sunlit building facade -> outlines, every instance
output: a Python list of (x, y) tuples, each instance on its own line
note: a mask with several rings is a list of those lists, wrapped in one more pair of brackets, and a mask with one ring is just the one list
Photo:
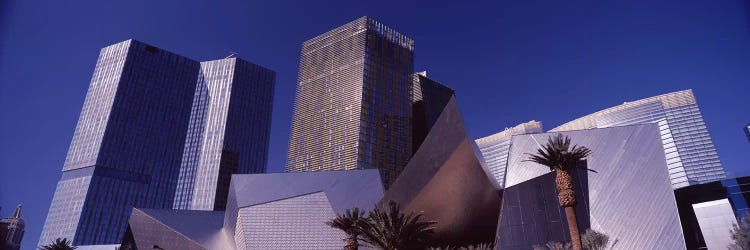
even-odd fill
[(530, 122), (523, 123), (511, 128), (507, 128), (501, 132), (475, 140), (483, 159), (483, 164), (486, 164), (486, 167), (492, 174), (501, 188), (503, 187), (505, 174), (508, 158), (509, 151), (511, 146), (511, 139), (513, 135), (529, 134), (534, 133), (539, 133), (543, 132), (542, 127), (542, 123), (538, 121), (528, 121)]
[(75, 245), (89, 245), (119, 243), (125, 230), (132, 207), (171, 208), (190, 114), (190, 109), (200, 64), (189, 59), (134, 40), (128, 40), (106, 47), (101, 50), (91, 82), (63, 168), (39, 241), (39, 245), (47, 244), (57, 238), (68, 238)]
[(414, 44), (411, 39), (368, 17), (362, 17), (303, 43), (286, 168), (290, 172), (333, 170), (378, 169), (386, 186), (394, 181), (411, 156), (411, 136), (413, 53)]
[(174, 209), (207, 210), (224, 210), (231, 174), (264, 173), (266, 167), (275, 76), (275, 72), (237, 58), (225, 59), (202, 62), (193, 101), (187, 137), (184, 149), (174, 203)]
[(602, 128), (649, 123), (656, 123), (659, 127), (672, 185), (675, 189), (681, 187), (724, 179), (726, 175), (698, 106), (692, 90), (685, 90), (629, 102), (576, 119), (549, 131), (552, 132)]
[(181, 208), (210, 210), (222, 209), (226, 201), (230, 176), (235, 173), (259, 173), (265, 170), (272, 98), (275, 73), (237, 58), (229, 58), (201, 63), (135, 40), (128, 40), (102, 48), (63, 168), (38, 244), (44, 245), (58, 238), (68, 238), (75, 246), (117, 244), (122, 240), (132, 208), (159, 209)]

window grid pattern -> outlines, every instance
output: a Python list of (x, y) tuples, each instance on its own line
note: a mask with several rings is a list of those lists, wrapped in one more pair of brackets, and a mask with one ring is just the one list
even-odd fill
[(303, 46), (286, 170), (292, 172), (330, 170), (344, 170), (374, 168), (380, 170), (385, 186), (393, 182), (411, 155), (411, 118), (413, 55), (413, 41), (366, 16), (305, 42)]
[(508, 160), (508, 156), (510, 149), (512, 136), (515, 135), (539, 133), (543, 132), (542, 123), (537, 121), (529, 121), (504, 130), (504, 131), (485, 137), (475, 140), (485, 164), (495, 178), (500, 188), (504, 187), (505, 174)]
[[(63, 176), (60, 182), (66, 182), (74, 176), (90, 178), (75, 189), (88, 191), (86, 196), (74, 195), (63, 187), (57, 190), (43, 231), (47, 232), (39, 241), (40, 246), (59, 236), (58, 228), (71, 229), (65, 237), (72, 240), (74, 245), (114, 244), (121, 240), (132, 207), (155, 208), (171, 208), (189, 119), (190, 107), (200, 65), (194, 61), (134, 40), (129, 40), (102, 49), (63, 169)], [(63, 220), (55, 219), (58, 214), (65, 214), (72, 219)]]
[(78, 223), (91, 178), (90, 176), (85, 176), (66, 180), (62, 180), (58, 182), (55, 192), (40, 238), (38, 245), (46, 245), (58, 238), (66, 238), (71, 239), (75, 236)]
[(550, 131), (551, 132), (600, 128), (648, 123), (656, 123), (660, 126), (661, 135), (670, 174), (670, 178), (674, 189), (690, 185), (705, 183), (726, 178), (726, 174), (721, 163), (694, 96), (692, 90), (684, 90), (631, 102), (600, 111), (564, 124)]
[(270, 120), (275, 79), (275, 72), (236, 58), (201, 62), (201, 72), (198, 79), (188, 131), (174, 206), (175, 209), (207, 210), (224, 210), (227, 192), (231, 174), (265, 173), (270, 129)]

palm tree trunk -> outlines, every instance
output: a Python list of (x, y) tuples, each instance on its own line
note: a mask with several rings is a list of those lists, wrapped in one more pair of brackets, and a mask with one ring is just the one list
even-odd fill
[(572, 207), (568, 206), (570, 207), (565, 207), (565, 211), (566, 217), (568, 224), (568, 226), (570, 233), (573, 250), (581, 250), (582, 248), (582, 243), (580, 238), (580, 234), (578, 229), (576, 217), (575, 207)]
[(580, 233), (577, 225), (577, 221), (575, 209), (576, 201), (576, 196), (573, 190), (573, 184), (570, 170), (564, 170), (558, 169), (556, 172), (556, 185), (558, 193), (558, 199), (560, 206), (564, 208), (568, 225), (573, 250), (582, 250), (582, 246), (580, 237)]
[(347, 239), (347, 243), (346, 248), (348, 250), (358, 250), (358, 242), (357, 237), (359, 237), (355, 234), (351, 234)]

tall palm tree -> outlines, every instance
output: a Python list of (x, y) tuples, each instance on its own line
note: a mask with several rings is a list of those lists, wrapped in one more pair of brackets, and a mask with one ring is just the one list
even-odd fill
[(66, 238), (57, 238), (56, 240), (49, 244), (44, 246), (39, 247), (40, 250), (73, 250), (77, 248), (78, 247), (72, 246), (72, 241), (70, 241)]
[(529, 154), (530, 158), (526, 161), (531, 161), (549, 167), (550, 171), (556, 171), (556, 188), (558, 192), (558, 197), (559, 205), (564, 208), (571, 238), (572, 246), (574, 250), (582, 250), (580, 235), (577, 224), (575, 211), (576, 197), (573, 186), (571, 171), (581, 167), (580, 162), (591, 154), (591, 150), (583, 146), (574, 145), (571, 149), (570, 145), (570, 141), (569, 137), (558, 134), (553, 138), (549, 136), (547, 144), (538, 149), (536, 154)]
[(364, 212), (356, 207), (352, 209), (347, 209), (344, 214), (340, 214), (335, 218), (330, 221), (326, 222), (326, 224), (334, 228), (340, 229), (345, 232), (348, 236), (346, 242), (346, 250), (357, 250), (359, 246), (358, 239), (360, 232), (360, 226), (366, 219), (364, 216)]
[(398, 203), (390, 200), (387, 204), (373, 209), (368, 215), (367, 221), (361, 224), (361, 237), (364, 242), (373, 247), (377, 247), (386, 250), (415, 249), (423, 249), (429, 245), (429, 241), (432, 237), (435, 222), (422, 220), (422, 213), (401, 213)]

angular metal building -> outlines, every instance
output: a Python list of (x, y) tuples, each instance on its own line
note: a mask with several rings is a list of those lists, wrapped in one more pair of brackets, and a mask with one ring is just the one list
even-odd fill
[(543, 132), (542, 123), (534, 120), (517, 125), (514, 127), (508, 128), (498, 133), (485, 137), (477, 139), (475, 141), (482, 156), (483, 164), (486, 164), (485, 168), (489, 169), (501, 189), (503, 186), (508, 157), (508, 155), (511, 145), (511, 139), (513, 135), (537, 133)]
[[(578, 189), (578, 205), (577, 210), (579, 229), (583, 233), (586, 226), (608, 235), (612, 241), (617, 241), (615, 249), (686, 249), (675, 198), (671, 185), (658, 124), (644, 124), (607, 128), (559, 132), (571, 139), (572, 143), (590, 148), (593, 153), (586, 161), (587, 167), (598, 172), (578, 171), (573, 180)], [(534, 153), (556, 132), (513, 136), (505, 178), (501, 218), (496, 241), (498, 249), (530, 249), (535, 245), (543, 245), (550, 241), (570, 241), (564, 214), (557, 203), (554, 176), (547, 167), (528, 161), (528, 153)]]
[(482, 168), (473, 147), (473, 141), (467, 137), (454, 95), (446, 102), (425, 139), (402, 173), (387, 192), (381, 202), (395, 201), (401, 204), (403, 210), (408, 212), (423, 213), (425, 219), (437, 221), (435, 225), (435, 236), (439, 244), (452, 245), (463, 245), (492, 242), (497, 225), (501, 196), (497, 186), (488, 171)]
[(447, 104), (454, 95), (454, 90), (442, 84), (437, 81), (427, 77), (427, 72), (423, 71), (413, 75), (414, 79), (412, 107), (412, 153), (416, 153), (418, 149), (421, 145), (428, 133), (436, 123), (440, 115)]
[(303, 43), (286, 168), (286, 172), (365, 169), (379, 169), (386, 187), (393, 182), (411, 157), (413, 60), (413, 40), (368, 17), (362, 17)]
[(231, 182), (226, 211), (199, 211), (135, 209), (130, 219), (128, 229), (123, 241), (123, 246), (132, 246), (142, 249), (150, 249), (158, 247), (162, 249), (339, 249), (343, 247), (346, 236), (342, 231), (329, 227), (324, 223), (351, 208), (356, 207), (371, 210), (383, 195), (382, 182), (378, 171), (371, 169), (350, 171), (325, 171), (297, 173), (234, 175)]
[(550, 132), (612, 127), (639, 124), (654, 123), (658, 125), (663, 145), (663, 150), (666, 156), (672, 185), (674, 189), (690, 185), (710, 182), (725, 179), (726, 175), (698, 106), (692, 90), (683, 90), (630, 102), (593, 113), (554, 128)]

